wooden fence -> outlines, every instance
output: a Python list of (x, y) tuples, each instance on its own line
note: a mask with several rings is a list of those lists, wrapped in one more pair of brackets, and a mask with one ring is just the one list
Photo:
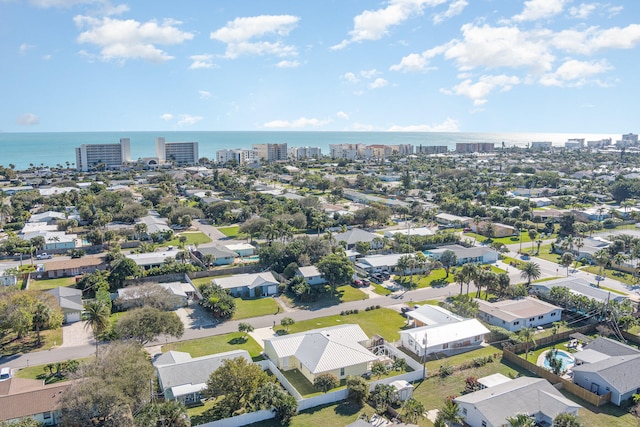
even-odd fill
[(503, 351), (503, 358), (520, 367), (521, 367), (538, 376), (544, 378), (553, 384), (561, 384), (562, 388), (582, 399), (596, 406), (600, 406), (610, 401), (611, 396), (610, 392), (604, 395), (600, 396), (575, 384), (569, 380), (563, 378), (546, 369), (526, 360), (509, 350), (505, 349)]

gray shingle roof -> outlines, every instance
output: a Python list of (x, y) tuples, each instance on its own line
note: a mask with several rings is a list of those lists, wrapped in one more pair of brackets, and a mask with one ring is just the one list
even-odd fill
[(589, 364), (582, 364), (573, 368), (574, 374), (582, 372), (590, 372), (595, 373), (621, 394), (635, 390), (640, 386), (640, 380), (635, 373), (640, 372), (640, 354), (635, 355), (613, 356), (601, 361)]

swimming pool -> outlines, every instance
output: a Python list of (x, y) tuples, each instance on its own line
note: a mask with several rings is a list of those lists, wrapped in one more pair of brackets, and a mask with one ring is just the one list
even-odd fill
[[(566, 371), (567, 369), (575, 364), (575, 359), (569, 353), (559, 350), (558, 350), (556, 354), (556, 358), (560, 359), (562, 362), (562, 371)], [(549, 362), (545, 356), (544, 359), (544, 368), (551, 370)], [(547, 352), (543, 355), (546, 356)]]

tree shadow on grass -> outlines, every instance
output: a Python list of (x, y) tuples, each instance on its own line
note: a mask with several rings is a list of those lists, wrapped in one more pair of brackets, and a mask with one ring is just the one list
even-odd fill
[(340, 403), (336, 406), (334, 410), (338, 415), (343, 416), (350, 416), (355, 414), (360, 411), (363, 407), (355, 403), (354, 403), (347, 400)]
[(248, 339), (247, 337), (235, 337), (228, 341), (228, 344), (235, 345), (241, 345), (246, 343)]

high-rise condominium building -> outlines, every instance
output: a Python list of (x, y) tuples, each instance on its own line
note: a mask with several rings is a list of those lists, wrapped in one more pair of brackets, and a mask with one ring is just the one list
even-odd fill
[(250, 149), (224, 149), (216, 151), (216, 160), (218, 164), (224, 165), (230, 162), (234, 162), (239, 165), (243, 164), (252, 163), (256, 162), (258, 159), (256, 150)]
[(193, 164), (197, 164), (199, 159), (197, 142), (166, 142), (164, 137), (158, 137), (156, 140), (156, 155), (161, 164), (169, 162), (172, 162), (178, 165)]
[(255, 144), (251, 147), (256, 151), (258, 159), (262, 161), (268, 162), (281, 161), (286, 161), (288, 158), (287, 143), (273, 143), (271, 144)]
[(76, 148), (76, 168), (80, 171), (88, 171), (94, 169), (120, 169), (124, 163), (130, 162), (130, 138), (121, 138), (119, 143), (115, 144), (84, 144)]

